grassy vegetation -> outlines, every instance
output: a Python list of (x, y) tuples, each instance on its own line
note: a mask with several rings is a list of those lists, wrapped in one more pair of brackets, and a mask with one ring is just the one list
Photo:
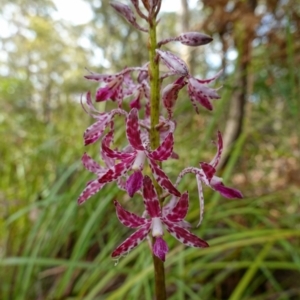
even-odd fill
[[(129, 200), (112, 184), (108, 185), (98, 194), (81, 207), (77, 206), (76, 200), (87, 181), (93, 177), (81, 168), (80, 157), (85, 150), (81, 142), (81, 133), (90, 122), (78, 103), (69, 103), (53, 113), (51, 122), (46, 124), (36, 118), (21, 125), (14, 123), (7, 135), (7, 142), (1, 146), (4, 176), (1, 182), (2, 196), (1, 246), (2, 250), (1, 269), (1, 299), (142, 299), (153, 299), (152, 259), (146, 242), (118, 262), (110, 260), (110, 253), (129, 233), (127, 229), (122, 227), (116, 217), (112, 203), (112, 199)], [(276, 141), (276, 136), (269, 135), (267, 142), (256, 127), (248, 126), (245, 132), (236, 143), (229, 162), (222, 172), (225, 182), (241, 189), (246, 197), (242, 200), (225, 200), (206, 188), (206, 201), (204, 222), (195, 232), (210, 243), (210, 247), (206, 249), (185, 248), (171, 237), (166, 237), (171, 250), (166, 260), (167, 283), (170, 299), (297, 299), (300, 293), (297, 283), (300, 267), (300, 242), (299, 187), (290, 181), (276, 189), (275, 181), (280, 181), (260, 158), (276, 160), (289, 159), (291, 154), (279, 149), (272, 153), (266, 149)], [(187, 164), (196, 166), (199, 160), (209, 159), (214, 153), (214, 148), (209, 141), (215, 138), (202, 128), (209, 128), (214, 133), (220, 124), (217, 112), (223, 110), (227, 102), (225, 98), (217, 104), (216, 114), (211, 117), (193, 116), (189, 102), (185, 100), (176, 112), (179, 119), (175, 149), (183, 160), (166, 163), (166, 170), (175, 179), (177, 173)], [(186, 178), (179, 187), (190, 191), (191, 205), (188, 218), (193, 224), (197, 224), (198, 210), (196, 182), (192, 176)], [(247, 121), (251, 124), (261, 108), (252, 104), (253, 118)], [(127, 204), (135, 207), (139, 205), (138, 195)], [(9, 131), (10, 120), (1, 124)], [(21, 135), (22, 131), (26, 133), (25, 137), (15, 137), (16, 132)], [(256, 172), (262, 178), (259, 182), (255, 177)], [(87, 150), (97, 151), (96, 147)], [(189, 142), (192, 147), (185, 148)]]

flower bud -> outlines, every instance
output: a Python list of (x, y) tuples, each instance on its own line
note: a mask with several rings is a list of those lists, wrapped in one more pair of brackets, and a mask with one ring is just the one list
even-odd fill
[(135, 17), (133, 12), (129, 6), (122, 3), (116, 1), (112, 1), (111, 3), (110, 1), (110, 5), (120, 14), (130, 23), (134, 22), (135, 21)]
[(134, 13), (128, 5), (121, 3), (117, 1), (111, 1), (110, 4), (116, 11), (120, 14), (131, 24), (136, 28), (139, 30), (146, 32), (148, 31), (147, 29), (143, 28), (137, 24), (136, 19)]
[(150, 11), (151, 6), (150, 8), (151, 4), (152, 6), (152, 1), (146, 0), (142, 0), (142, 2), (144, 6), (147, 10), (148, 11)]
[(199, 46), (204, 45), (210, 43), (213, 39), (207, 35), (201, 33), (195, 32), (186, 32), (188, 33), (183, 33), (176, 39), (179, 41), (183, 44), (189, 46)]

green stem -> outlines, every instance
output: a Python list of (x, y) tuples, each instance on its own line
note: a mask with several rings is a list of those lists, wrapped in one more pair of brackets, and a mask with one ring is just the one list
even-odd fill
[(158, 257), (153, 254), (152, 256), (153, 258), (154, 269), (155, 283), (155, 290), (156, 300), (163, 300), (167, 299), (166, 293), (165, 282), (165, 275), (164, 264)]
[[(150, 118), (151, 122), (150, 133), (150, 143), (152, 150), (158, 147), (160, 143), (160, 139), (159, 132), (156, 127), (159, 122), (160, 96), (159, 66), (158, 62), (155, 57), (157, 56), (155, 51), (157, 46), (156, 31), (156, 23), (155, 18), (148, 23), (150, 23), (149, 30), (149, 57), (150, 61), (149, 65), (151, 98), (150, 99)], [(166, 297), (165, 278), (164, 263), (157, 257), (153, 254), (154, 273), (155, 279), (155, 290), (156, 300), (163, 300), (167, 299)], [(161, 189), (156, 183), (155, 185), (158, 195), (161, 195)], [(155, 241), (155, 238), (153, 238), (153, 245)]]
[(156, 38), (156, 22), (154, 21), (150, 24), (149, 33), (149, 56), (150, 62), (149, 66), (150, 78), (150, 87), (151, 91), (150, 106), (151, 113), (150, 114), (151, 123), (150, 134), (150, 144), (152, 149), (158, 148), (159, 144), (159, 132), (155, 127), (159, 122), (159, 106), (160, 94), (159, 71), (159, 66), (158, 62), (155, 58), (157, 53), (155, 52), (157, 43)]

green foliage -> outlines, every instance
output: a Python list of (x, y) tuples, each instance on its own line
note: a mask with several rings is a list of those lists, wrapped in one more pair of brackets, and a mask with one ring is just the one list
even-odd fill
[[(51, 21), (52, 2), (45, 1), (42, 7), (31, 1), (17, 1), (26, 19), (25, 25), (32, 33), (28, 39), (21, 32), (9, 38), (16, 47), (6, 48), (9, 39), (3, 39), (1, 46), (8, 52), (9, 61), (0, 60), (0, 67), (7, 66), (9, 73), (1, 73), (0, 88), (0, 132), (1, 136), (0, 161), (0, 299), (100, 299), (153, 299), (152, 259), (146, 242), (117, 262), (111, 260), (110, 253), (130, 232), (117, 221), (112, 202), (115, 199), (125, 202), (135, 210), (140, 212), (138, 195), (130, 201), (112, 183), (82, 206), (77, 206), (76, 199), (91, 176), (81, 167), (80, 158), (85, 150), (82, 144), (82, 133), (92, 121), (83, 111), (78, 101), (80, 93), (95, 87), (83, 81), (84, 67), (91, 68), (92, 49), (82, 48), (77, 41), (86, 28), (82, 25), (71, 27), (67, 23)], [(220, 170), (225, 181), (243, 191), (246, 199), (235, 201), (223, 199), (206, 188), (205, 221), (195, 232), (210, 243), (210, 247), (206, 249), (185, 248), (171, 237), (166, 236), (170, 250), (166, 263), (168, 299), (228, 299), (232, 300), (249, 299), (298, 299), (300, 294), (298, 281), (300, 269), (299, 160), (299, 100), (299, 73), (295, 69), (298, 60), (294, 30), (291, 22), (286, 24), (287, 60), (272, 60), (269, 54), (277, 51), (277, 45), (261, 45), (256, 48), (249, 72), (254, 81), (253, 88), (257, 101), (249, 101), (245, 130), (233, 148), (231, 157), (224, 170)], [(215, 131), (224, 127), (224, 113), (234, 91), (235, 73), (229, 76), (222, 92), (223, 98), (215, 104), (214, 115), (202, 111), (200, 116), (194, 114), (190, 103), (181, 92), (175, 112), (178, 119), (175, 150), (183, 159), (166, 163), (166, 170), (174, 180), (182, 168), (188, 165), (197, 166), (199, 161), (209, 161), (215, 153), (215, 147), (209, 143), (216, 137)], [(115, 63), (109, 71), (128, 65), (138, 65), (146, 59), (133, 44), (141, 37), (123, 24), (110, 13), (106, 13), (106, 2), (102, 0), (103, 8), (94, 7), (95, 17), (101, 21), (90, 25), (92, 45), (103, 45), (108, 33), (113, 37), (103, 51), (106, 57)], [(198, 222), (197, 186), (191, 174), (180, 185), (181, 190), (189, 189), (191, 202), (188, 219), (193, 225)], [(134, 54), (123, 56), (123, 44)], [(113, 46), (116, 39), (120, 40), (115, 53)], [(164, 24), (172, 24), (173, 14)], [(68, 33), (68, 41), (58, 33)], [(118, 139), (124, 133), (120, 127)], [(99, 151), (96, 146), (87, 151)], [(9, 20), (18, 24), (16, 17)], [(105, 69), (98, 61), (96, 66)], [(98, 34), (101, 28), (105, 34)], [(131, 41), (127, 46), (126, 37)]]

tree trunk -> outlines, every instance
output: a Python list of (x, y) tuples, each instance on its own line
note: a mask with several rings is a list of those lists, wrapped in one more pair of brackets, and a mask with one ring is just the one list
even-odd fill
[(235, 43), (238, 54), (238, 62), (236, 72), (237, 79), (236, 82), (235, 91), (230, 102), (228, 116), (225, 129), (223, 133), (223, 140), (225, 152), (221, 158), (218, 167), (220, 169), (226, 165), (230, 155), (230, 151), (235, 141), (237, 140), (241, 133), (243, 128), (243, 122), (245, 114), (245, 108), (248, 95), (248, 87), (249, 83), (248, 68), (250, 64), (252, 49), (252, 42), (255, 36), (255, 26), (249, 26), (257, 3), (255, 0), (248, 0), (248, 1), (244, 17), (236, 23), (235, 32)]

